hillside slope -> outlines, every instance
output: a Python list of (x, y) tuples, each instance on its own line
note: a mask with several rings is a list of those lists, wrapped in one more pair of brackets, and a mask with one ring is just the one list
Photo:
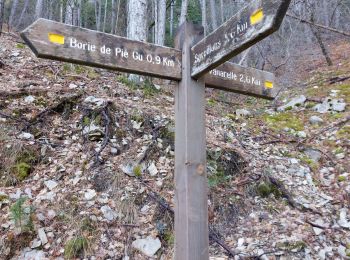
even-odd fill
[[(7, 259), (75, 259), (172, 259), (174, 240), (173, 232), (174, 158), (174, 82), (147, 79), (139, 86), (135, 86), (122, 74), (63, 63), (37, 59), (16, 37), (8, 35), (0, 38), (0, 224), (0, 255)], [(350, 62), (339, 59), (336, 66), (311, 71), (301, 87), (285, 91), (281, 100), (274, 103), (253, 98), (244, 98), (219, 91), (208, 91), (206, 113), (209, 198), (209, 213), (211, 240), (210, 253), (213, 259), (350, 259), (350, 166), (349, 162), (350, 136)], [(148, 250), (142, 249), (142, 245), (147, 245)]]

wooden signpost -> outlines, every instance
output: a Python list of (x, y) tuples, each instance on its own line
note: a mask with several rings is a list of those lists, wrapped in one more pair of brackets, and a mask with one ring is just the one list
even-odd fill
[(148, 43), (131, 40), (127, 38), (117, 36), (72, 26), (44, 19), (39, 19), (21, 33), (23, 39), (38, 57), (63, 61), (97, 67), (151, 76), (168, 79), (177, 80), (181, 80), (181, 51)]
[(229, 20), (212, 34), (203, 39), (203, 29), (186, 22), (179, 29), (175, 39), (176, 49), (164, 47), (152, 44), (72, 26), (43, 19), (38, 20), (21, 33), (23, 39), (38, 57), (127, 72), (180, 81), (175, 93), (175, 120), (176, 124), (175, 141), (175, 260), (209, 260), (209, 245), (207, 199), (208, 192), (206, 168), (205, 121), (205, 87), (211, 87), (228, 91), (269, 99), (275, 98), (279, 91), (273, 74), (249, 68), (245, 68), (225, 61), (241, 52), (255, 43), (277, 30), (281, 23), (291, 0), (255, 0)]
[(287, 10), (291, 0), (254, 0), (248, 5), (232, 17), (221, 26), (205, 38), (192, 47), (191, 59), (192, 67), (191, 75), (195, 78), (199, 78), (211, 70), (255, 44), (279, 29)]
[(281, 88), (276, 84), (274, 74), (268, 72), (255, 69), (251, 68), (247, 68), (228, 62), (227, 62), (212, 70), (204, 76), (204, 80), (207, 87), (211, 87), (214, 88), (246, 95), (253, 96), (266, 99), (274, 99), (278, 94)]

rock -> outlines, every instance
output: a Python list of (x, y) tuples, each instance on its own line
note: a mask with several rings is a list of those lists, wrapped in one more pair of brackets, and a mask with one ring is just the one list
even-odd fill
[(304, 152), (309, 158), (315, 162), (318, 162), (321, 158), (322, 154), (318, 150), (314, 150), (314, 149), (309, 148), (304, 151)]
[(42, 244), (40, 239), (36, 239), (32, 241), (30, 247), (33, 249), (40, 247)]
[(340, 245), (337, 250), (338, 253), (342, 258), (347, 260), (350, 259), (349, 251), (350, 250), (345, 247), (341, 245)]
[(48, 243), (48, 241), (44, 228), (39, 228), (38, 231), (38, 235), (43, 246), (44, 245), (47, 243)]
[(84, 103), (89, 103), (99, 107), (103, 105), (105, 103), (105, 99), (99, 98), (97, 98), (93, 96), (87, 96), (89, 97), (85, 98)]
[(156, 176), (158, 172), (158, 171), (154, 163), (152, 162), (148, 168), (147, 169), (150, 175), (152, 176)]
[(35, 101), (35, 97), (34, 97), (30, 95), (30, 96), (25, 97), (24, 101), (29, 104), (29, 103), (33, 103)]
[(49, 181), (45, 181), (44, 183), (46, 187), (50, 190), (52, 190), (59, 185), (58, 184), (57, 182), (52, 180), (47, 180)]
[(92, 189), (88, 189), (85, 193), (84, 196), (86, 200), (92, 200), (96, 195), (96, 191)]
[(102, 127), (98, 126), (93, 123), (92, 122), (89, 126), (85, 126), (83, 129), (83, 133), (84, 135), (88, 135), (88, 137), (90, 141), (97, 141), (101, 140), (104, 136), (104, 132)]
[(72, 83), (70, 84), (69, 85), (69, 89), (76, 89), (78, 86)]
[(24, 139), (29, 140), (30, 139), (34, 139), (34, 136), (32, 134), (24, 132), (25, 133), (21, 133), (18, 137), (21, 139)]
[(335, 155), (337, 159), (341, 159), (340, 160), (345, 158), (345, 153), (340, 153)]
[(243, 117), (247, 117), (251, 116), (251, 112), (245, 109), (237, 109), (236, 111), (236, 115), (238, 118)]
[(116, 213), (108, 206), (106, 205), (101, 207), (101, 211), (105, 219), (109, 220), (110, 221), (114, 220), (115, 216), (116, 218)]
[(148, 238), (142, 239), (138, 239), (134, 241), (133, 240), (132, 247), (136, 249), (137, 249), (146, 255), (146, 256), (151, 257), (161, 248), (161, 243), (159, 239), (157, 238), (155, 239), (151, 236), (146, 237)]
[(346, 105), (346, 103), (344, 103), (337, 99), (332, 99), (328, 98), (324, 100), (322, 104), (317, 104), (313, 109), (318, 112), (321, 113), (326, 113), (332, 111), (341, 112), (345, 111)]
[(319, 125), (323, 123), (324, 122), (323, 119), (317, 116), (311, 116), (309, 119), (310, 124), (315, 125)]
[(46, 258), (45, 252), (40, 250), (31, 250), (28, 248), (29, 249), (24, 249), (24, 252), (16, 259), (25, 260), (46, 260), (49, 258)]
[(317, 236), (323, 233), (324, 230), (320, 228), (314, 227), (313, 228), (314, 232)]
[(120, 153), (120, 152), (117, 148), (113, 147), (111, 149), (111, 154), (116, 156), (117, 155), (121, 154)]
[(303, 95), (301, 95), (301, 96), (293, 98), (292, 100), (285, 105), (282, 106), (277, 109), (277, 111), (281, 112), (284, 111), (291, 109), (295, 108), (294, 107), (303, 105), (306, 101), (306, 97)]
[(347, 210), (344, 208), (340, 210), (339, 220), (338, 221), (339, 226), (340, 226), (344, 228), (350, 229), (350, 223), (347, 219)]
[(296, 133), (296, 137), (297, 136), (301, 138), (306, 138), (307, 136), (305, 132), (303, 131), (299, 131)]

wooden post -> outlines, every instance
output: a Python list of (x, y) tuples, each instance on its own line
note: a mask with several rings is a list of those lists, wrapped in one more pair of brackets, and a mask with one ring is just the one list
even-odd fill
[(196, 81), (191, 78), (190, 48), (197, 41), (203, 37), (203, 27), (197, 27), (190, 23), (185, 22), (179, 29), (175, 39), (175, 47), (182, 50), (182, 78), (175, 93), (175, 120), (176, 124), (175, 141), (175, 260), (202, 260), (209, 259), (208, 216), (208, 209), (207, 202), (208, 191), (206, 171), (206, 152), (205, 129), (205, 85), (203, 79)]

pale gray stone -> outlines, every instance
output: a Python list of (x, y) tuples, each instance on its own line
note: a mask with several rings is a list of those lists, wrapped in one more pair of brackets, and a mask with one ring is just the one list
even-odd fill
[(282, 106), (277, 109), (277, 111), (281, 112), (287, 110), (285, 109), (293, 108), (297, 106), (303, 105), (306, 101), (306, 97), (303, 95), (301, 95), (301, 96), (293, 98), (292, 100), (285, 105)]
[(48, 241), (44, 228), (39, 228), (38, 231), (38, 235), (43, 246), (44, 245), (47, 243), (48, 243)]
[(146, 255), (146, 256), (151, 257), (161, 248), (161, 243), (159, 239), (157, 238), (155, 239), (151, 236), (146, 237), (148, 238), (142, 239), (138, 239), (134, 241), (133, 240), (132, 247), (136, 249), (137, 249)]
[(323, 119), (317, 116), (311, 116), (309, 119), (310, 124), (315, 125), (319, 125), (323, 123), (324, 122)]
[(56, 181), (52, 180), (47, 180), (49, 181), (45, 181), (44, 183), (46, 187), (50, 190), (52, 190), (58, 186), (58, 183)]

